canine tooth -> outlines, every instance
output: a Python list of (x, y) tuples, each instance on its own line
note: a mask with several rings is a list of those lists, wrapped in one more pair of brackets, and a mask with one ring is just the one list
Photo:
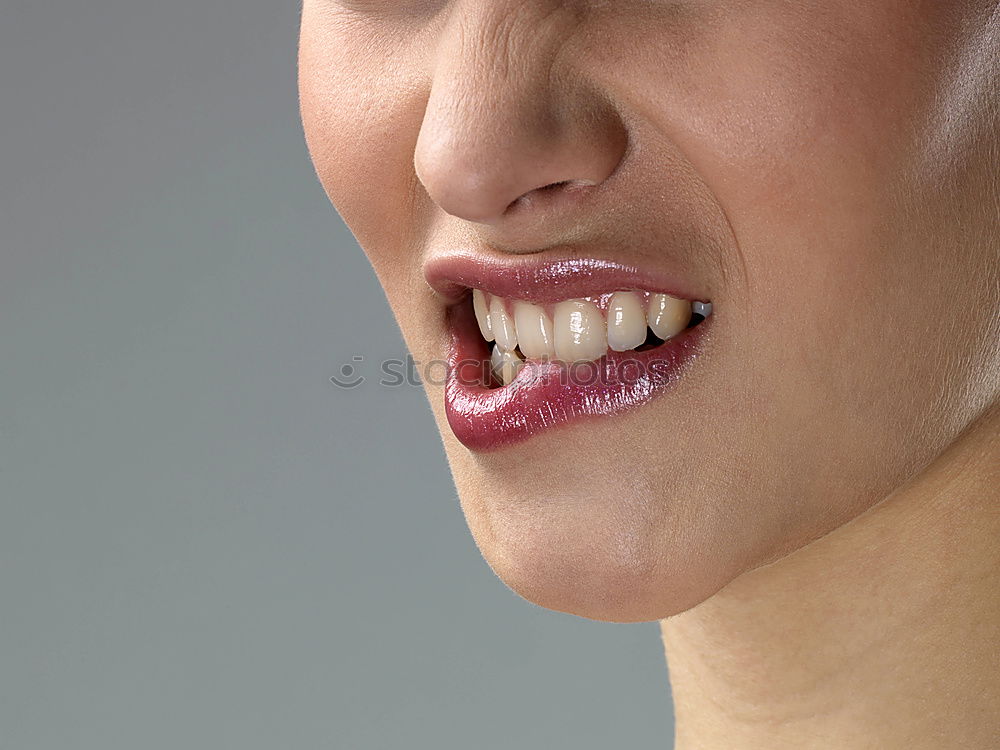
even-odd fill
[(513, 314), (518, 344), (521, 352), (526, 357), (532, 359), (552, 359), (555, 355), (552, 324), (542, 307), (527, 302), (515, 301), (513, 308)]
[(611, 350), (619, 352), (634, 349), (642, 344), (646, 338), (647, 323), (646, 316), (638, 296), (630, 292), (615, 292), (609, 302), (607, 317), (607, 334), (608, 346)]
[(513, 351), (517, 346), (517, 336), (514, 321), (507, 313), (502, 298), (493, 296), (490, 307), (490, 317), (493, 334), (498, 345), (507, 352)]
[(648, 312), (648, 325), (655, 335), (661, 339), (666, 340), (676, 335), (686, 327), (691, 318), (691, 303), (687, 300), (679, 299), (663, 294), (653, 294), (650, 298)]
[(692, 311), (706, 318), (712, 314), (712, 302), (707, 302), (694, 301), (692, 304)]
[(510, 384), (516, 377), (525, 362), (516, 352), (504, 350), (498, 346), (494, 346), (491, 355), (491, 369), (493, 376), (505, 386)]
[(494, 340), (490, 316), (484, 293), (480, 290), (474, 289), (472, 295), (474, 309), (476, 318), (482, 335), (485, 340), (489, 342)]
[(584, 299), (574, 299), (561, 302), (556, 305), (553, 324), (555, 352), (557, 358), (569, 363), (596, 360), (606, 353), (608, 344), (604, 317), (594, 304)]

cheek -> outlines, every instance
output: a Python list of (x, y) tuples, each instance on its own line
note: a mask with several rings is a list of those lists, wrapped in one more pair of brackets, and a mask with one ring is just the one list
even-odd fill
[[(371, 262), (396, 317), (409, 350), (419, 363), (438, 362), (445, 345), (441, 323), (433, 314), (437, 309), (419, 267), (423, 242), (416, 212), (427, 208), (416, 203), (424, 195), (419, 188), (413, 168), (413, 153), (426, 98), (419, 47), (415, 37), (374, 26), (374, 22), (330, 17), (331, 11), (316, 10), (319, 4), (305, 0), (299, 50), (299, 93), (304, 134), (318, 177), (331, 202)], [(392, 39), (409, 39), (408, 46)]]
[[(942, 387), (924, 364), (926, 340), (947, 338), (952, 292), (964, 281), (957, 270), (946, 267), (919, 206), (903, 207), (918, 171), (921, 132), (929, 118), (941, 55), (950, 31), (945, 12), (887, 3), (829, 3), (822, 6), (771, 2), (699, 18), (701, 31), (677, 34), (688, 40), (683, 50), (668, 49), (648, 34), (637, 67), (619, 73), (622, 91), (628, 81), (648, 81), (630, 101), (643, 119), (654, 123), (693, 164), (723, 208), (733, 232), (736, 251), (731, 264), (733, 307), (739, 311), (740, 346), (749, 368), (767, 381), (782, 377), (780, 388), (790, 400), (825, 404), (831, 410), (866, 401), (890, 406), (899, 399), (889, 393), (903, 383), (929, 391)], [(938, 38), (926, 45), (930, 28)], [(887, 371), (887, 359), (898, 365)]]
[[(909, 131), (921, 97), (915, 48), (920, 34), (898, 14), (882, 18), (851, 3), (849, 10), (834, 2), (824, 11), (811, 4), (807, 11), (787, 3), (757, 4), (745, 15), (728, 14), (713, 21), (664, 89), (644, 91), (655, 110), (647, 115), (660, 123), (704, 177), (726, 211), (742, 252), (762, 254), (760, 260), (744, 257), (750, 284), (764, 284), (775, 270), (815, 268), (815, 262), (842, 265), (838, 257), (845, 252), (860, 261), (871, 249), (871, 243), (847, 242), (852, 226), (872, 226), (883, 211), (884, 192), (901, 169), (903, 134)], [(775, 263), (769, 254), (783, 247), (784, 263)], [(823, 253), (823, 245), (839, 245), (839, 253)]]
[(414, 196), (413, 151), (423, 107), (419, 86), (420, 70), (412, 50), (390, 42), (391, 34), (368, 27), (369, 22), (328, 18), (331, 12), (314, 11), (314, 3), (305, 2), (299, 48), (299, 88), (302, 119), (307, 144), (320, 181), (334, 206), (372, 261), (380, 277), (391, 259), (412, 238), (405, 235), (410, 230)]

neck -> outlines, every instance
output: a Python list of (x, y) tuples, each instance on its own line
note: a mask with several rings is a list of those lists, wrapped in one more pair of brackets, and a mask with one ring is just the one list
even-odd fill
[(1000, 734), (1000, 460), (1000, 410), (995, 409), (971, 428), (915, 480), (848, 524), (776, 562), (744, 574), (706, 601), (682, 614), (661, 621), (675, 705), (677, 750), (724, 747), (739, 750), (784, 747), (891, 748), (994, 747)]

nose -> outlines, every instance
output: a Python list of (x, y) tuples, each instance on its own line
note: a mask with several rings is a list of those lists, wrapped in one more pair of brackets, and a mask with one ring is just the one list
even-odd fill
[(538, 191), (563, 192), (599, 185), (615, 171), (625, 152), (628, 136), (616, 110), (590, 87), (573, 61), (571, 44), (584, 19), (576, 5), (562, 0), (473, 0), (456, 4), (454, 14), (441, 29), (434, 54), (431, 86), (414, 153), (415, 173), (433, 201), (448, 214), (476, 223), (497, 224), (513, 204), (531, 205)]

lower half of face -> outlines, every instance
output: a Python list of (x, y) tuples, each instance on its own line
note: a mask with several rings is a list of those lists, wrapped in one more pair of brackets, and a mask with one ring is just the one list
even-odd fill
[[(489, 246), (490, 230), (442, 210), (414, 176), (414, 150), (437, 66), (430, 52), (450, 26), (436, 20), (408, 43), (399, 18), (393, 31), (331, 13), (306, 0), (299, 77), (307, 139), (323, 186), (369, 255), (417, 362), (464, 358), (483, 362), (478, 385), (429, 378), (425, 383), (470, 527), (487, 562), (512, 589), (542, 606), (599, 619), (625, 621), (660, 619), (694, 606), (749, 569), (781, 557), (836, 528), (905, 485), (997, 402), (1000, 391), (1000, 260), (998, 256), (997, 133), (989, 128), (988, 90), (999, 78), (967, 31), (979, 5), (959, 2), (946, 11), (875, 2), (863, 15), (847, 0), (810, 10), (798, 3), (764, 2), (708, 11), (702, 3), (671, 4), (672, 11), (595, 10), (583, 15), (565, 64), (615, 108), (633, 145), (595, 203), (594, 256), (564, 254), (517, 294), (525, 259)], [(563, 372), (576, 359), (606, 365), (624, 357), (669, 362), (661, 378), (547, 388), (527, 383), (530, 374)], [(437, 264), (445, 291), (431, 292), (426, 281), (439, 246), (471, 239), (487, 250), (477, 272), (475, 253)], [(688, 305), (678, 325), (665, 324), (653, 314), (679, 299)], [(602, 265), (636, 272), (620, 282), (590, 270)], [(379, 33), (392, 40), (392, 52), (365, 57)], [(997, 21), (983, 15), (982, 33), (997, 43)], [(592, 289), (564, 279), (575, 267), (591, 280)]]

